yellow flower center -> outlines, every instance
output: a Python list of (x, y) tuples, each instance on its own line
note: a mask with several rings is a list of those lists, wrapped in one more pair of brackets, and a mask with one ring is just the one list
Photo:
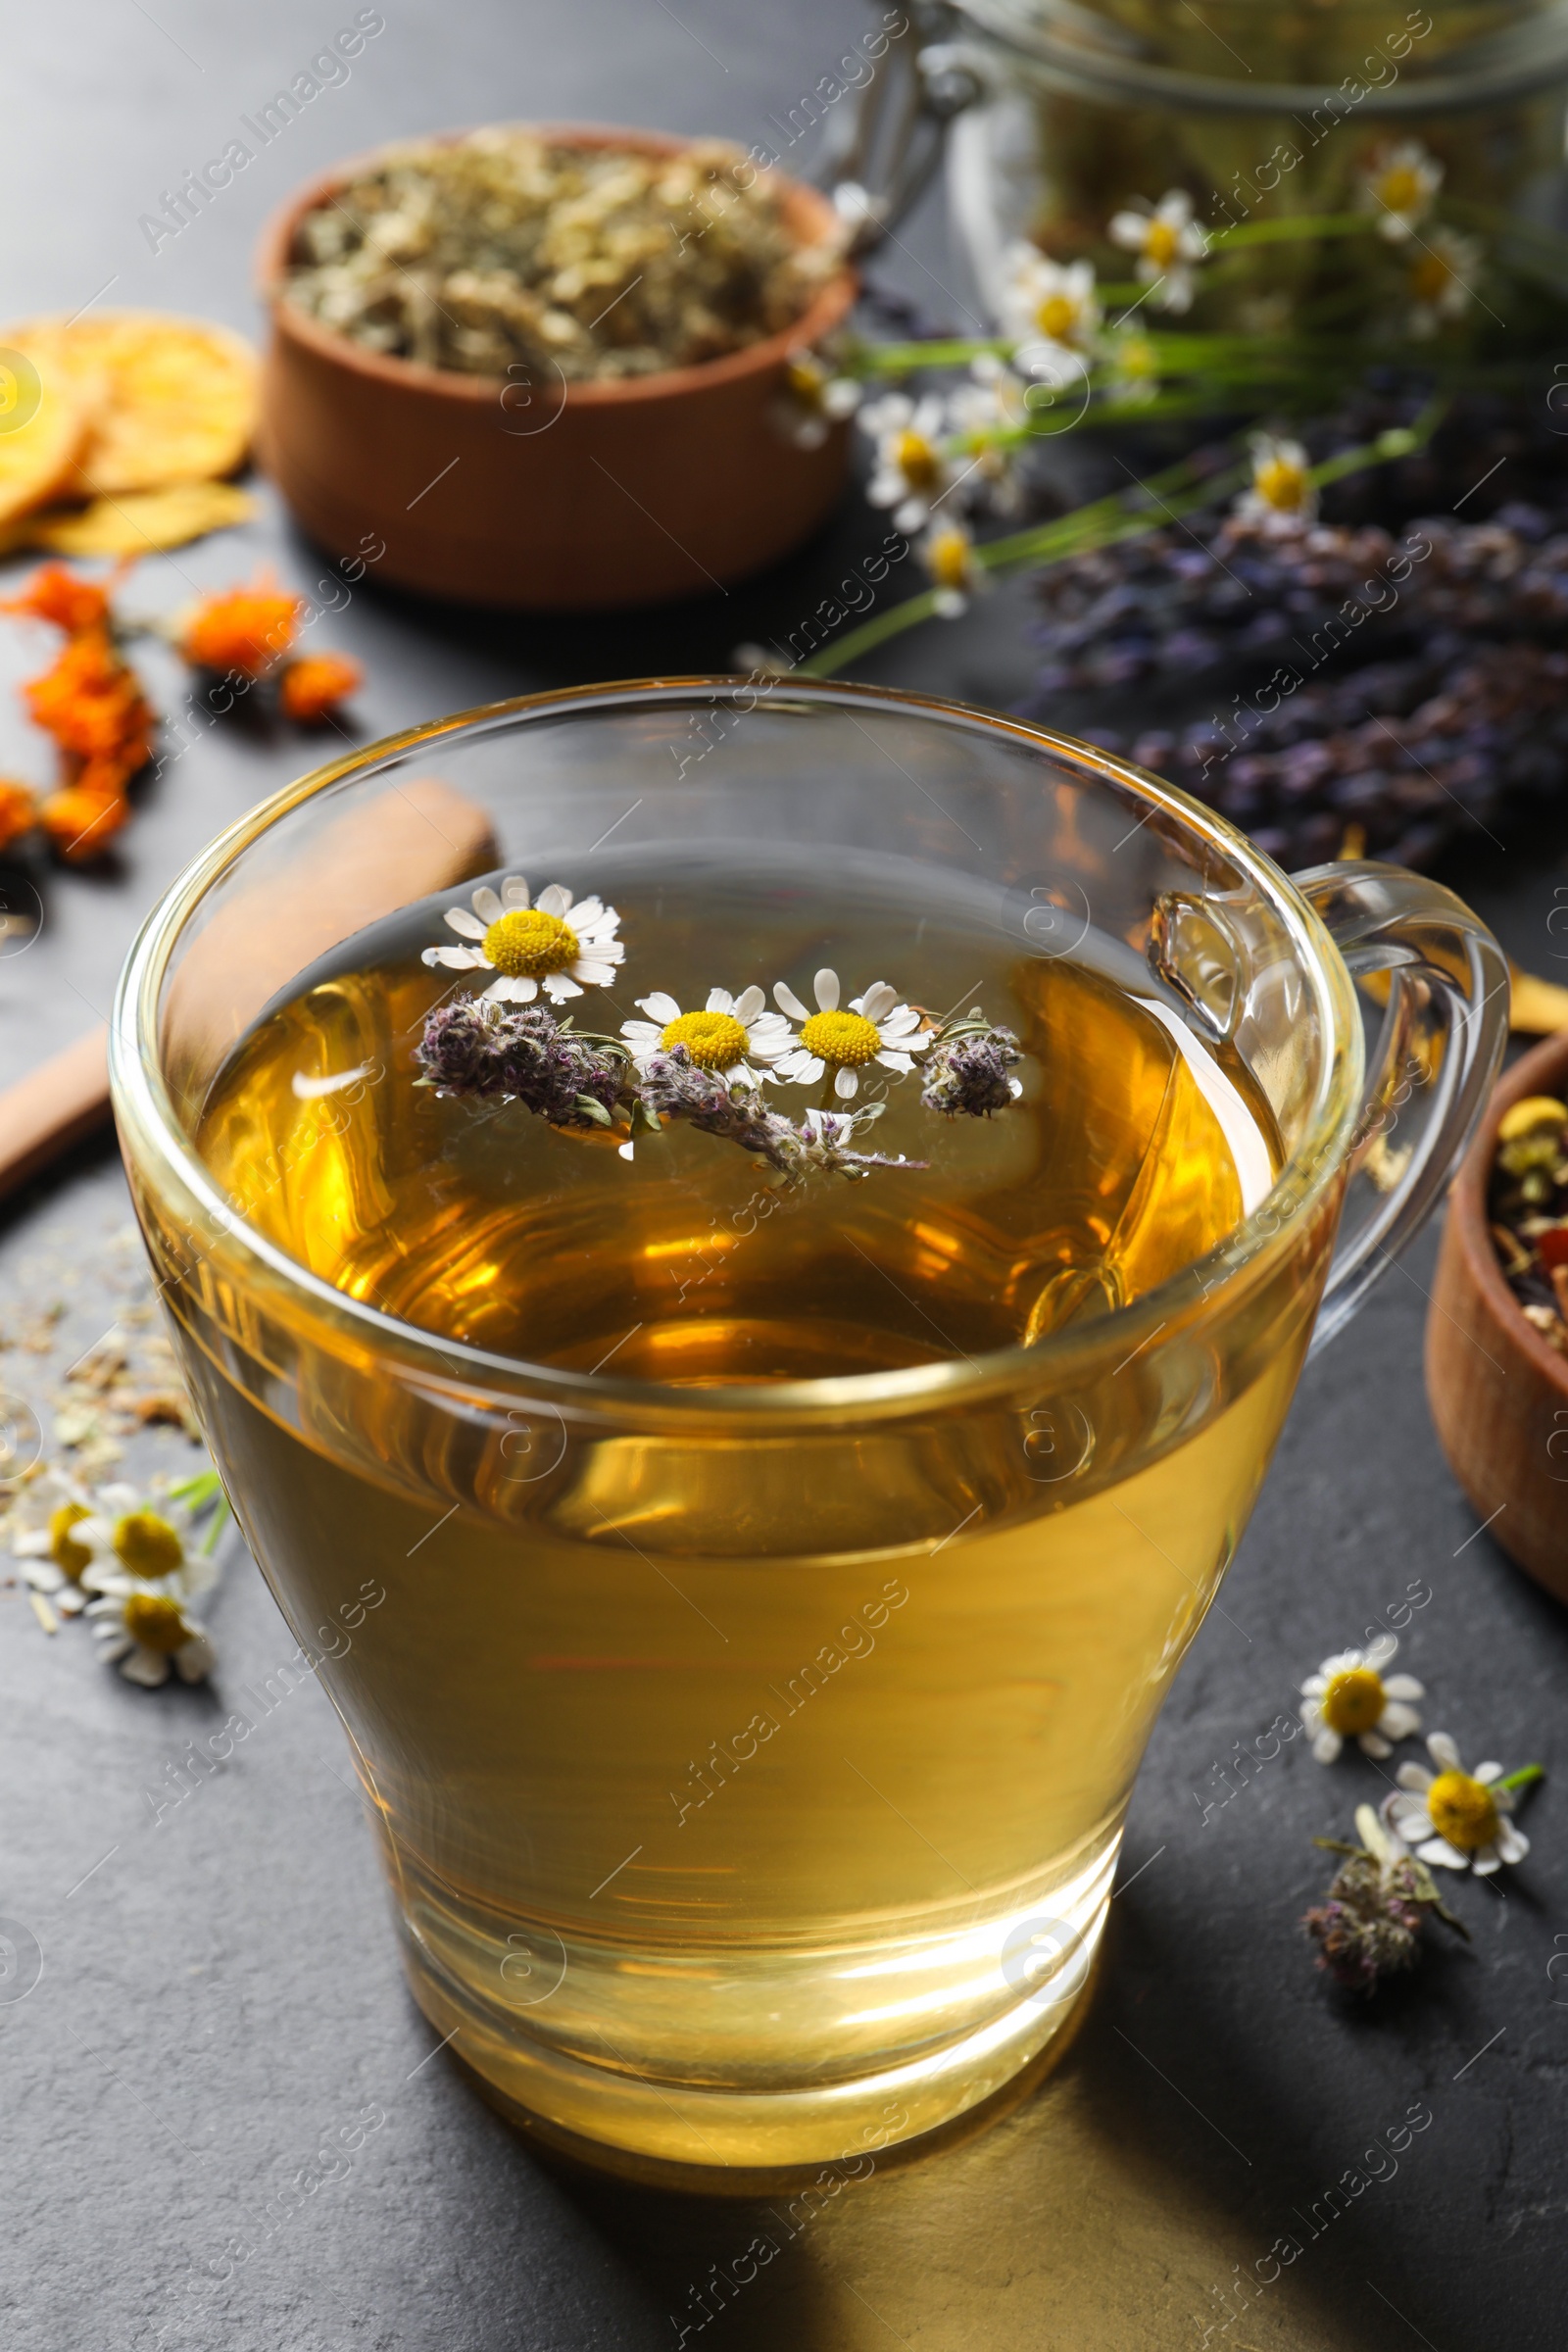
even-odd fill
[(115, 1524), (112, 1540), (115, 1552), (128, 1572), (149, 1580), (169, 1575), (181, 1566), (184, 1555), (180, 1537), (169, 1522), (149, 1509), (127, 1513)]
[(882, 1046), (878, 1029), (870, 1020), (849, 1011), (835, 1010), (813, 1014), (804, 1025), (801, 1041), (805, 1051), (828, 1064), (858, 1067), (870, 1061)]
[(714, 1011), (700, 1011), (681, 1014), (665, 1026), (659, 1041), (665, 1052), (682, 1045), (696, 1067), (710, 1071), (725, 1071), (744, 1058), (748, 1042), (746, 1028), (734, 1016)]
[(1381, 1718), (1386, 1702), (1383, 1683), (1378, 1673), (1367, 1666), (1342, 1671), (1331, 1678), (1321, 1703), (1323, 1718), (1330, 1729), (1344, 1737), (1353, 1737), (1373, 1729)]
[(1164, 270), (1177, 258), (1180, 240), (1180, 231), (1168, 221), (1154, 218), (1149, 223), (1145, 233), (1145, 251), (1147, 258), (1158, 268)]
[(1418, 210), (1424, 201), (1426, 192), (1419, 174), (1408, 166), (1400, 165), (1386, 171), (1374, 183), (1377, 198), (1391, 213), (1403, 214)]
[(132, 1592), (124, 1600), (123, 1619), (125, 1632), (136, 1643), (165, 1654), (171, 1654), (182, 1647), (191, 1637), (175, 1600), (160, 1594)]
[(906, 430), (898, 435), (894, 451), (895, 463), (910, 487), (917, 490), (930, 487), (937, 480), (939, 467), (937, 454), (931, 442), (921, 434)]
[(581, 944), (575, 931), (563, 918), (538, 908), (514, 910), (503, 914), (487, 928), (482, 943), (482, 952), (497, 970), (510, 977), (539, 977), (567, 967), (578, 958)]
[(1412, 265), (1410, 276), (1411, 293), (1417, 301), (1431, 303), (1439, 301), (1456, 274), (1438, 251), (1430, 250)]
[(1278, 512), (1291, 513), (1299, 510), (1305, 503), (1308, 487), (1305, 469), (1297, 463), (1275, 457), (1262, 462), (1254, 471), (1254, 490), (1266, 505)]
[(1486, 1785), (1462, 1771), (1446, 1771), (1440, 1775), (1427, 1791), (1427, 1810), (1435, 1831), (1460, 1851), (1470, 1853), (1492, 1842), (1498, 1829), (1497, 1807)]
[(961, 531), (948, 530), (935, 534), (928, 543), (925, 560), (930, 576), (939, 587), (961, 590), (968, 584), (970, 573), (970, 543)]
[(1035, 320), (1037, 327), (1046, 337), (1060, 341), (1067, 341), (1078, 326), (1080, 312), (1079, 302), (1064, 294), (1055, 292), (1044, 297), (1036, 308)]
[(91, 1515), (80, 1503), (69, 1502), (60, 1506), (52, 1513), (48, 1524), (50, 1558), (73, 1583), (78, 1581), (93, 1557), (90, 1548), (72, 1538), (70, 1528)]

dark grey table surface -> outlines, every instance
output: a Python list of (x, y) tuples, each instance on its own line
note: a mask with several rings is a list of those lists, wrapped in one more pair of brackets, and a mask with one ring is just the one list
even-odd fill
[[(1568, 1903), (1560, 1795), (1551, 1780), (1531, 1807), (1532, 1855), (1504, 1884), (1456, 1890), (1474, 1936), (1368, 2009), (1326, 1993), (1294, 1923), (1326, 1875), (1309, 1842), (1385, 1786), (1370, 1763), (1319, 1768), (1297, 1740), (1266, 1765), (1238, 1769), (1314, 1664), (1422, 1585), (1405, 1653), (1466, 1755), (1559, 1761), (1568, 1623), (1478, 1531), (1436, 1447), (1419, 1380), (1430, 1237), (1305, 1378), (1253, 1525), (1157, 1727), (1133, 1807), (1104, 1977), (1086, 2030), (1058, 2071), (1005, 2123), (944, 2158), (853, 2184), (705, 2335), (756, 2347), (1264, 2348), (1552, 2352), (1564, 2342), (1562, 2088), (1568, 2065)], [(7, 2351), (475, 2352), (676, 2344), (699, 2289), (753, 2234), (745, 2207), (649, 2194), (544, 2166), (452, 2069), (403, 1989), (372, 1847), (335, 1718), (314, 1683), (281, 1696), (273, 1672), (293, 1646), (244, 1549), (233, 1544), (211, 1616), (222, 1654), (213, 1690), (141, 1692), (96, 1663), (81, 1627), (45, 1638), (18, 1586), (0, 1581), (0, 2212)], [(618, 120), (765, 138), (863, 27), (853, 0), (760, 12), (727, 0), (528, 0), (524, 7), (388, 0), (385, 30), (207, 213), (153, 254), (138, 217), (310, 59), (339, 20), (295, 0), (253, 12), (226, 0), (90, 0), (69, 11), (12, 12), (7, 309), (72, 311), (91, 298), (194, 311), (254, 330), (248, 254), (262, 215), (326, 161), (390, 135), (500, 117)], [(737, 641), (785, 635), (882, 525), (854, 500), (820, 541), (762, 581), (680, 610), (568, 626), (435, 611), (363, 585), (328, 629), (368, 670), (355, 720), (368, 737), (433, 713), (557, 682), (725, 665)], [(214, 731), (160, 779), (111, 868), (48, 880), (41, 931), (0, 956), (0, 1080), (15, 1076), (103, 1013), (133, 927), (161, 886), (211, 833), (309, 761), (297, 737)], [(118, 1163), (90, 1150), (12, 1207), (0, 1231), (0, 1384), (50, 1432), (66, 1369), (108, 1330), (134, 1325), (139, 1273)], [(904, 640), (859, 674), (1005, 705), (1028, 684), (1024, 593), (1006, 588), (962, 623)], [(260, 522), (141, 566), (132, 601), (161, 611), (266, 559), (308, 591), (323, 568), (269, 499)], [(1558, 863), (1526, 837), (1448, 866), (1525, 963), (1549, 973)], [(942, 318), (962, 322), (971, 298), (932, 200), (880, 271)], [(251, 1704), (257, 1735), (176, 1804), (185, 1741)], [(320, 2135), (378, 2113), (345, 2178), (308, 2185)], [(0, 691), (0, 767), (41, 774), (40, 749)], [(189, 1464), (182, 1438), (161, 1430), (125, 1442), (131, 1471)], [(1302, 2250), (1267, 2288), (1234, 2290), (1283, 2237)], [(1396, 2159), (1366, 2153), (1413, 2108), (1431, 2119)], [(5, 632), (0, 689), (37, 664), (38, 649)], [(1349, 2173), (1362, 2184), (1335, 2220), (1323, 2192)], [(180, 681), (150, 664), (167, 708)]]

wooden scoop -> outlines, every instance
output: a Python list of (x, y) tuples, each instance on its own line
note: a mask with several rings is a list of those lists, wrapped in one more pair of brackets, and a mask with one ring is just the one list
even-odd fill
[[(204, 1087), (231, 1046), (270, 998), (331, 947), (407, 904), (488, 870), (499, 860), (498, 847), (488, 813), (438, 778), (419, 778), (397, 786), (340, 815), (301, 848), (296, 863), (241, 888), (221, 906), (188, 950), (172, 983), (165, 1011), (163, 1050), (175, 1085), (186, 1072)], [(101, 1025), (0, 1095), (0, 1197), (14, 1190), (108, 1118), (107, 1029)]]

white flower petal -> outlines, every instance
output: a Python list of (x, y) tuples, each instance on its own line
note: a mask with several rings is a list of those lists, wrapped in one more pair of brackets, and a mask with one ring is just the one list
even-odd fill
[(734, 1015), (734, 1001), (729, 991), (716, 987), (710, 990), (705, 1009), (709, 1011)]
[(484, 993), (480, 1003), (532, 1003), (538, 994), (538, 982), (530, 976), (504, 977), (491, 985)]
[(559, 1003), (583, 994), (582, 988), (564, 971), (545, 975), (542, 986), (553, 1001)]
[(525, 878), (521, 876), (509, 876), (503, 881), (501, 895), (504, 907), (508, 910), (526, 910), (530, 905), (529, 887)]
[(617, 1148), (617, 1155), (624, 1160), (630, 1161), (634, 1158), (635, 1145), (634, 1141), (629, 1141)]
[(1463, 1770), (1457, 1746), (1449, 1735), (1435, 1732), (1427, 1740), (1428, 1751), (1443, 1771), (1458, 1772)]
[(211, 1641), (204, 1633), (193, 1631), (191, 1639), (174, 1653), (173, 1663), (179, 1678), (188, 1683), (194, 1683), (206, 1678), (217, 1661), (217, 1652)]
[(438, 966), (455, 970), (468, 970), (480, 968), (490, 968), (487, 957), (477, 949), (441, 946), (424, 949), (421, 959), (426, 966)]
[(22, 1533), (13, 1539), (12, 1555), (18, 1558), (36, 1557), (49, 1554), (52, 1539), (47, 1528), (39, 1528)]
[(1504, 1766), (1496, 1760), (1487, 1760), (1477, 1766), (1472, 1777), (1486, 1785), (1502, 1777)]
[(1325, 1725), (1312, 1737), (1311, 1751), (1316, 1761), (1322, 1764), (1332, 1763), (1340, 1755), (1343, 1745), (1343, 1739), (1339, 1734)]
[(613, 963), (602, 961), (581, 955), (567, 968), (572, 978), (587, 985), (608, 986), (616, 976), (617, 966)]
[(784, 1013), (797, 1020), (804, 1022), (810, 1017), (808, 1010), (786, 983), (776, 983), (773, 992), (775, 1001)]
[(887, 982), (879, 982), (872, 985), (859, 999), (854, 1000), (852, 1008), (873, 1023), (879, 1023), (897, 1003), (897, 991)]
[(1398, 1766), (1396, 1777), (1401, 1788), (1424, 1793), (1432, 1788), (1436, 1776), (1425, 1767), (1414, 1761), (1405, 1761)]
[(1442, 1837), (1435, 1836), (1422, 1841), (1415, 1849), (1419, 1858), (1432, 1865), (1462, 1870), (1468, 1866), (1468, 1857), (1453, 1847)]
[(855, 1098), (858, 1090), (858, 1077), (854, 1069), (847, 1067), (840, 1067), (836, 1073), (834, 1081), (834, 1093), (841, 1100), (847, 1101)]
[(822, 1011), (838, 1010), (840, 1000), (840, 985), (838, 973), (830, 967), (822, 967), (814, 975), (813, 988), (818, 1009)]
[(35, 1591), (45, 1593), (54, 1593), (69, 1582), (64, 1573), (54, 1561), (46, 1557), (27, 1560), (24, 1566), (24, 1581)]
[(120, 1662), (120, 1671), (124, 1678), (144, 1688), (157, 1688), (167, 1680), (170, 1672), (170, 1662), (167, 1655), (133, 1642)]
[(901, 1073), (907, 1073), (915, 1067), (912, 1058), (908, 1054), (884, 1050), (877, 1053), (874, 1058), (877, 1063)]
[(681, 1008), (674, 999), (665, 992), (656, 992), (636, 1002), (641, 1008), (662, 1027), (681, 1016)]
[(1326, 1691), (1328, 1678), (1320, 1672), (1309, 1676), (1299, 1688), (1303, 1695), (1311, 1697), (1321, 1697)]
[(446, 919), (456, 929), (470, 937), (478, 937), (506, 911), (503, 902), (494, 890), (487, 886), (479, 886), (471, 895), (473, 912), (470, 916), (461, 909), (449, 910)]
[(628, 1021), (621, 1023), (620, 1036), (629, 1043), (646, 1050), (656, 1049), (662, 1034), (662, 1027), (649, 1022)]
[(560, 884), (552, 884), (539, 893), (536, 903), (538, 909), (555, 915), (559, 918), (566, 915), (572, 904), (572, 893)]
[(1504, 1820), (1499, 1823), (1495, 1843), (1503, 1862), (1512, 1865), (1521, 1861), (1530, 1850), (1530, 1841), (1527, 1836), (1510, 1821)]
[(1384, 1677), (1384, 1689), (1389, 1697), (1401, 1701), (1418, 1701), (1425, 1696), (1424, 1685), (1406, 1673), (1391, 1677)]
[(69, 1586), (57, 1596), (55, 1605), (63, 1615), (72, 1616), (82, 1612), (86, 1604), (83, 1596), (78, 1587)]
[(1396, 1654), (1398, 1645), (1396, 1637), (1390, 1634), (1379, 1634), (1369, 1644), (1364, 1653), (1364, 1664), (1377, 1671)]
[(1420, 1728), (1421, 1718), (1418, 1710), (1396, 1700), (1385, 1706), (1376, 1727), (1377, 1731), (1388, 1740), (1395, 1740), (1407, 1737)]
[(1392, 1742), (1377, 1732), (1373, 1731), (1359, 1735), (1357, 1742), (1363, 1753), (1377, 1760), (1384, 1759), (1393, 1752)]
[(574, 903), (571, 917), (571, 925), (581, 938), (602, 922), (606, 911), (602, 902), (596, 895)]
[[(744, 1024), (750, 1026), (764, 1012), (766, 1001), (763, 990), (756, 984), (751, 984), (733, 1002), (733, 1015)], [(778, 1016), (766, 1015), (768, 1019), (775, 1020)]]

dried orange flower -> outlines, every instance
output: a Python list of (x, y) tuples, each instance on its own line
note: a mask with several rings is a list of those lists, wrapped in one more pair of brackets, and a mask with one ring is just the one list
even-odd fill
[(0, 779), (0, 855), (9, 850), (37, 823), (37, 812), (33, 793), (29, 787), (20, 782), (8, 779)]
[(44, 565), (30, 578), (22, 594), (0, 609), (51, 622), (73, 636), (89, 629), (107, 629), (110, 616), (109, 593), (103, 585), (80, 578), (59, 563)]
[(177, 648), (181, 658), (193, 667), (254, 679), (263, 676), (291, 646), (303, 608), (301, 600), (277, 587), (270, 572), (263, 571), (252, 584), (203, 598), (186, 617)]
[(147, 761), (156, 720), (135, 677), (103, 628), (90, 628), (71, 638), (49, 669), (24, 685), (23, 692), (33, 720), (55, 738), (63, 752), (94, 766), (93, 790), (116, 791)]
[(360, 664), (347, 657), (329, 654), (299, 659), (284, 668), (280, 683), (280, 705), (285, 715), (298, 722), (311, 723), (320, 719), (361, 685), (364, 674)]
[(58, 791), (44, 799), (37, 816), (58, 855), (71, 863), (82, 863), (97, 856), (131, 815), (130, 804), (122, 795), (92, 789), (79, 784)]

